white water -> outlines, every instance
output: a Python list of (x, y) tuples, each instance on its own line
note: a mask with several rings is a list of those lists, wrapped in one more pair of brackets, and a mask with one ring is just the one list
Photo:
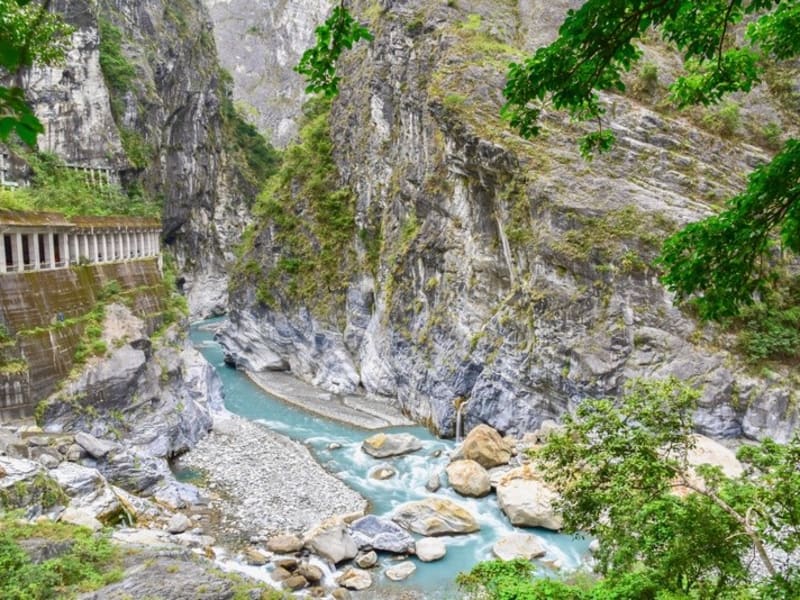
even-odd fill
[[(366, 497), (374, 514), (387, 516), (398, 504), (431, 496), (424, 486), (432, 473), (444, 471), (455, 444), (451, 441), (438, 439), (421, 427), (392, 428), (391, 432), (410, 432), (422, 441), (423, 449), (413, 454), (378, 461), (360, 450), (362, 440), (375, 433), (328, 420), (288, 405), (268, 395), (239, 372), (224, 366), (222, 351), (213, 340), (213, 334), (205, 329), (194, 326), (191, 336), (197, 347), (217, 370), (222, 380), (227, 409), (305, 444), (324, 467)], [(407, 580), (400, 583), (391, 582), (382, 576), (382, 569), (372, 571), (380, 586), (403, 589), (414, 588), (423, 590), (426, 599), (458, 597), (453, 581), (458, 572), (469, 570), (475, 563), (492, 558), (491, 547), (498, 539), (518, 529), (511, 526), (499, 508), (494, 494), (482, 499), (463, 498), (445, 486), (436, 493), (457, 502), (472, 512), (480, 524), (481, 531), (467, 536), (446, 536), (447, 557), (432, 563), (423, 563), (414, 559), (418, 570)], [(540, 529), (529, 530), (539, 537), (547, 552), (542, 561), (559, 563), (565, 569), (577, 568), (587, 553), (588, 541)], [(375, 480), (367, 476), (380, 463), (388, 463), (398, 472), (388, 480)], [(551, 573), (543, 563), (536, 561), (543, 576)], [(382, 565), (391, 565), (391, 557), (387, 555), (380, 558)], [(330, 449), (331, 444), (340, 444), (340, 448)]]

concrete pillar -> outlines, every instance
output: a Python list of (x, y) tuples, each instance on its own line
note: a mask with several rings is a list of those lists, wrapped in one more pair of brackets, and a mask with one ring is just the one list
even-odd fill
[(48, 232), (46, 235), (45, 247), (46, 257), (46, 261), (48, 268), (55, 269), (56, 267), (55, 245), (55, 241), (53, 232)]
[(82, 256), (86, 258), (87, 261), (92, 262), (96, 259), (95, 258), (94, 253), (90, 253), (90, 236), (85, 233), (81, 235), (81, 239), (83, 244), (83, 251)]
[(14, 243), (16, 250), (16, 254), (15, 267), (18, 272), (22, 272), (24, 269), (24, 258), (23, 247), (22, 234), (16, 233), (12, 235), (15, 238)]
[(65, 267), (70, 267), (70, 250), (71, 236), (67, 233), (63, 233), (61, 236), (63, 249), (62, 247), (61, 257), (63, 261)]
[(160, 232), (156, 231), (152, 232), (153, 240), (154, 255), (156, 255), (160, 254)]
[(135, 257), (135, 253), (133, 250), (133, 243), (132, 234), (130, 231), (126, 231), (125, 235), (126, 245), (126, 254), (125, 258), (130, 259)]
[(108, 262), (108, 247), (107, 238), (105, 233), (100, 233), (100, 262)]
[(137, 256), (142, 257), (144, 256), (144, 234), (140, 230), (137, 234)]
[(92, 250), (90, 259), (93, 264), (99, 262), (99, 249), (98, 238), (96, 233), (92, 233), (90, 237), (91, 237), (91, 244)]
[(0, 234), (0, 273), (6, 273), (6, 260), (5, 239), (5, 235)]
[(33, 261), (35, 270), (39, 270), (41, 257), (40, 258), (39, 238), (39, 234), (34, 233), (30, 235), (29, 239), (33, 246), (32, 251)]

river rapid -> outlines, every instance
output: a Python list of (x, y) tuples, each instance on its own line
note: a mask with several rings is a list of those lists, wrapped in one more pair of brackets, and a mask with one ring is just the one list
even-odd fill
[[(443, 472), (455, 447), (454, 441), (438, 439), (423, 427), (391, 427), (382, 431), (411, 433), (421, 441), (423, 448), (415, 453), (398, 457), (378, 460), (361, 451), (361, 441), (378, 431), (361, 429), (313, 414), (287, 404), (271, 396), (251, 381), (243, 372), (227, 367), (224, 362), (222, 348), (213, 340), (215, 319), (194, 324), (191, 330), (191, 338), (196, 347), (217, 370), (222, 381), (226, 407), (229, 411), (306, 445), (316, 459), (324, 468), (369, 500), (370, 513), (387, 516), (399, 505), (405, 502), (422, 499), (431, 495), (425, 486), (432, 473)], [(480, 524), (481, 530), (475, 534), (443, 537), (448, 554), (438, 562), (424, 563), (412, 557), (418, 569), (404, 582), (392, 583), (382, 575), (383, 568), (372, 570), (377, 587), (419, 590), (424, 598), (439, 599), (458, 597), (453, 581), (458, 573), (469, 569), (478, 562), (492, 558), (492, 545), (502, 537), (519, 529), (511, 525), (499, 508), (494, 494), (478, 499), (462, 497), (445, 485), (435, 494), (451, 499), (471, 511)], [(547, 550), (547, 555), (540, 561), (536, 561), (538, 571), (544, 575), (553, 574), (547, 565), (558, 564), (562, 569), (571, 570), (581, 565), (588, 552), (588, 541), (541, 529), (531, 529)], [(379, 465), (390, 465), (398, 473), (389, 479), (377, 480), (368, 475)], [(393, 563), (391, 555), (383, 555), (378, 565), (385, 567)]]

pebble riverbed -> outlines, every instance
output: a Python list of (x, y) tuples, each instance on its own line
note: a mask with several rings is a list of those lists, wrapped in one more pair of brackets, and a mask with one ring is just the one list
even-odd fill
[(221, 535), (245, 541), (252, 538), (262, 539), (272, 534), (285, 531), (300, 533), (327, 517), (366, 511), (367, 500), (321, 467), (305, 446), (267, 428), (227, 412), (215, 413), (213, 432), (179, 460), (179, 467), (200, 471), (204, 478), (202, 485), (212, 499), (211, 507), (221, 513)]

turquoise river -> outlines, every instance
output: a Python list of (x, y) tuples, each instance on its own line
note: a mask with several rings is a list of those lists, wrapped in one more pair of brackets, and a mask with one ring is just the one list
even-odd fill
[[(395, 507), (405, 502), (425, 498), (431, 494), (424, 487), (432, 472), (443, 471), (448, 461), (448, 454), (456, 447), (454, 442), (437, 438), (423, 427), (394, 427), (384, 431), (412, 433), (422, 441), (423, 449), (413, 454), (391, 459), (375, 460), (360, 449), (361, 441), (376, 432), (345, 425), (301, 410), (272, 397), (248, 379), (244, 373), (224, 365), (222, 348), (213, 340), (212, 325), (220, 320), (199, 322), (192, 327), (191, 336), (193, 343), (216, 369), (222, 380), (226, 409), (306, 445), (325, 468), (369, 500), (371, 513), (388, 516)], [(453, 582), (458, 573), (469, 569), (477, 562), (492, 558), (491, 546), (503, 536), (520, 529), (511, 526), (499, 508), (494, 493), (482, 499), (463, 498), (444, 485), (437, 493), (459, 503), (475, 515), (481, 527), (480, 531), (470, 535), (445, 537), (447, 556), (438, 562), (423, 563), (415, 559), (417, 570), (407, 581), (392, 584), (374, 569), (372, 573), (378, 587), (422, 590), (425, 598), (436, 599), (459, 598)], [(547, 554), (536, 567), (543, 576), (553, 574), (546, 564), (556, 562), (565, 570), (574, 569), (582, 563), (588, 552), (588, 541), (541, 529), (532, 529), (546, 548)], [(368, 472), (378, 464), (389, 462), (398, 473), (387, 481), (368, 478)], [(390, 564), (391, 559), (388, 555), (380, 560), (383, 565)], [(339, 449), (329, 450), (331, 444), (341, 444)]]

